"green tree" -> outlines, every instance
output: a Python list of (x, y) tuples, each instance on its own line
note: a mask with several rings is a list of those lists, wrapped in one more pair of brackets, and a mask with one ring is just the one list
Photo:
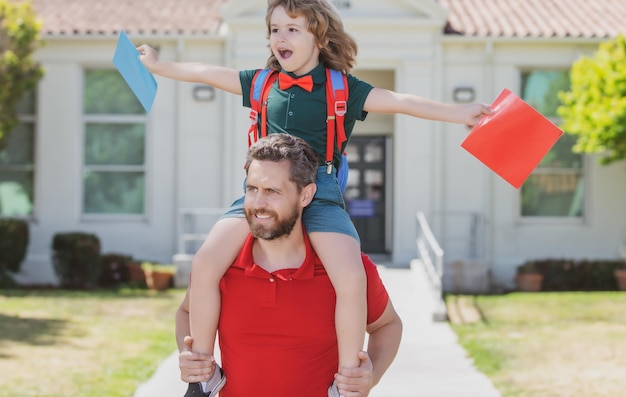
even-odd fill
[(626, 158), (626, 37), (621, 35), (614, 39), (601, 44), (598, 51), (591, 57), (583, 57), (575, 62), (571, 70), (571, 91), (558, 93), (562, 103), (557, 112), (563, 119), (561, 127), (568, 133), (578, 135), (573, 151), (584, 153), (600, 153), (600, 163), (606, 164)]
[(25, 94), (35, 88), (37, 83), (43, 75), (43, 70), (32, 58), (32, 54), (42, 43), (40, 37), (41, 24), (38, 20), (30, 2), (18, 2), (10, 0), (0, 0), (0, 150), (6, 146), (6, 137), (17, 123), (16, 106)]

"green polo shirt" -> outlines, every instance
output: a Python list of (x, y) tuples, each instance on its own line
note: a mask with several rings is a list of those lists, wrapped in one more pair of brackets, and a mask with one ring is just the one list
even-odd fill
[[(320, 64), (308, 73), (313, 77), (314, 87), (310, 93), (297, 86), (292, 87), (284, 91), (278, 87), (278, 80), (273, 84), (268, 95), (267, 108), (267, 133), (288, 133), (306, 140), (321, 157), (321, 165), (325, 164), (326, 150), (326, 137), (327, 131), (326, 120), (327, 114), (326, 91), (326, 73), (324, 65)], [(368, 114), (362, 109), (366, 99), (373, 86), (348, 74), (348, 82), (349, 92), (347, 110), (344, 120), (344, 126), (346, 135), (349, 140), (356, 120), (364, 120)], [(257, 70), (245, 70), (240, 72), (240, 78), (242, 89), (243, 103), (244, 107), (251, 107), (250, 96), (252, 81)], [(338, 165), (345, 146), (340, 151), (335, 144), (334, 163)], [(294, 73), (287, 73), (295, 77)]]

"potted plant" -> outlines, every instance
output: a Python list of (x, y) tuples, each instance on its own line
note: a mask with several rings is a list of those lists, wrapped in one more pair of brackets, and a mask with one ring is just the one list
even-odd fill
[(131, 285), (145, 287), (145, 275), (143, 270), (141, 261), (131, 260), (126, 263), (128, 274), (128, 280)]
[(541, 291), (543, 280), (543, 274), (539, 270), (536, 262), (532, 261), (529, 261), (517, 267), (517, 270), (515, 279), (517, 290), (525, 292), (536, 292)]
[(150, 290), (151, 289), (159, 291), (167, 290), (172, 284), (173, 279), (176, 269), (175, 265), (169, 264), (163, 264), (152, 262), (144, 262), (141, 264), (145, 277), (146, 284)]
[(624, 262), (614, 270), (614, 273), (618, 288), (621, 291), (626, 291), (626, 262)]

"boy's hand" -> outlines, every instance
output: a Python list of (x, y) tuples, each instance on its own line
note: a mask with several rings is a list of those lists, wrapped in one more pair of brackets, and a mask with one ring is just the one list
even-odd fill
[(159, 60), (156, 50), (148, 45), (144, 44), (136, 48), (140, 52), (139, 59), (142, 63), (148, 70), (152, 71), (153, 67), (157, 64)]
[(466, 119), (465, 123), (467, 127), (471, 128), (476, 125), (481, 118), (485, 115), (492, 114), (493, 112), (488, 105), (480, 103), (473, 103), (465, 106)]
[(186, 348), (179, 353), (179, 366), (181, 373), (181, 378), (184, 382), (191, 383), (196, 383), (209, 380), (215, 368), (215, 361), (212, 355), (197, 353), (192, 351), (192, 339), (189, 335), (184, 338), (185, 347)]

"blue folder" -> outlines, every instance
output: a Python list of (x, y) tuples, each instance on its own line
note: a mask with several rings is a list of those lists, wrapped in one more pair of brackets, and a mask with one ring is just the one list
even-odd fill
[(121, 30), (113, 59), (114, 64), (122, 76), (144, 108), (146, 112), (149, 112), (156, 96), (157, 87), (157, 83), (153, 75), (143, 65), (138, 57), (140, 53), (124, 31)]

